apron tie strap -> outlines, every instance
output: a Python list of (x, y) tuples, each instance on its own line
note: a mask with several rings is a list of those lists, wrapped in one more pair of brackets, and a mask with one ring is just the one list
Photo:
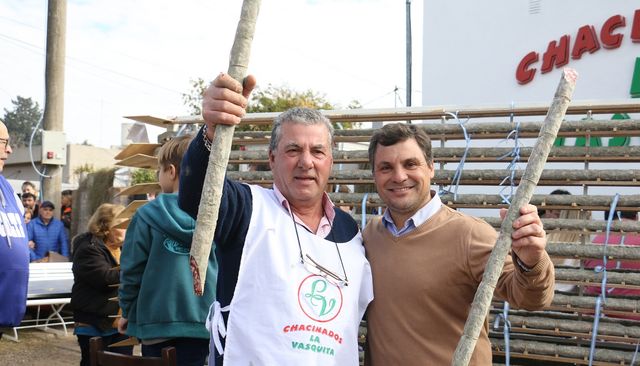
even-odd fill
[[(229, 306), (221, 307), (219, 301), (214, 301), (209, 310), (205, 325), (210, 334), (210, 350), (212, 341), (218, 353), (221, 355), (225, 352), (222, 346), (221, 337), (226, 338), (226, 328), (222, 314), (222, 312), (228, 312), (230, 308)], [(213, 359), (215, 356), (213, 352), (210, 352), (210, 356), (209, 364), (214, 366), (215, 362)]]

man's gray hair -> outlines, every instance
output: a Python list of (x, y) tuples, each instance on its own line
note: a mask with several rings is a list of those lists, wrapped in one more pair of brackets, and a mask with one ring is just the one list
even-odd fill
[(322, 124), (326, 127), (329, 133), (329, 148), (332, 148), (333, 142), (334, 129), (329, 119), (317, 110), (304, 107), (294, 107), (278, 115), (274, 120), (270, 142), (269, 151), (275, 151), (281, 138), (282, 132), (282, 125), (286, 123), (300, 124), (309, 126), (313, 125)]

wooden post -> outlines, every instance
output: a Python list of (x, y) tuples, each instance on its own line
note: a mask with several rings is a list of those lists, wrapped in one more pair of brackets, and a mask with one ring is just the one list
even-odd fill
[(519, 216), (519, 209), (528, 203), (531, 197), (539, 179), (548, 155), (563, 120), (574, 90), (577, 74), (573, 69), (565, 68), (552, 103), (547, 114), (520, 184), (501, 227), (501, 231), (494, 248), (486, 265), (482, 280), (477, 291), (465, 326), (463, 335), (455, 351), (452, 364), (456, 366), (464, 366), (468, 365), (476, 345), (477, 339), (485, 322), (496, 285), (504, 265), (504, 261), (511, 247), (512, 222)]
[[(45, 78), (45, 104), (43, 120), (43, 129), (49, 131), (63, 131), (64, 101), (65, 52), (66, 46), (66, 11), (67, 7), (66, 0), (48, 0), (48, 9), (46, 55)], [(54, 212), (55, 217), (60, 217), (61, 188), (62, 178), (62, 165), (47, 164), (46, 175), (50, 176), (43, 179), (40, 198), (53, 202), (56, 208)]]
[[(190, 264), (194, 282), (194, 292), (198, 295), (203, 295), (207, 269), (218, 216), (223, 184), (232, 143), (234, 126), (217, 125), (210, 155), (202, 193), (190, 255)], [(229, 75), (242, 83), (245, 76), (249, 60), (251, 45), (260, 4), (260, 0), (243, 0), (241, 14), (231, 52), (228, 71)]]

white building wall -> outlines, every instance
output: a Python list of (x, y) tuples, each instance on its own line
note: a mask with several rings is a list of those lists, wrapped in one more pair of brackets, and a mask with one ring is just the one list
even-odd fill
[[(604, 1), (600, 0), (571, 0), (555, 1), (547, 0), (431, 1), (425, 0), (424, 9), (423, 81), (422, 85), (423, 105), (467, 105), (504, 104), (530, 102), (550, 102), (559, 80), (561, 68), (542, 75), (539, 69), (548, 44), (566, 34), (570, 35), (572, 46), (579, 28), (584, 25), (593, 25), (598, 35), (605, 21), (613, 15), (620, 14), (626, 18), (626, 26), (613, 32), (624, 35), (621, 46), (615, 49), (601, 48), (592, 54), (586, 53), (578, 60), (570, 59), (567, 66), (576, 69), (580, 74), (574, 94), (574, 100), (619, 100), (628, 98), (635, 61), (640, 55), (640, 43), (632, 43), (630, 36), (635, 9), (640, 9), (640, 2), (633, 0)], [(538, 69), (533, 80), (528, 84), (520, 85), (515, 78), (516, 69), (521, 59), (532, 50), (539, 53)], [(529, 11), (538, 5), (538, 11)]]
[[(560, 80), (561, 67), (542, 75), (540, 70), (544, 53), (551, 41), (559, 41), (564, 34), (570, 35), (570, 52), (580, 26), (593, 25), (599, 38), (601, 28), (607, 19), (618, 14), (625, 17), (626, 25), (613, 31), (624, 35), (620, 47), (613, 49), (605, 49), (600, 41), (599, 51), (584, 54), (577, 60), (569, 58), (567, 66), (576, 69), (579, 75), (573, 98), (574, 101), (631, 101), (630, 90), (636, 58), (640, 57), (640, 42), (632, 43), (631, 36), (635, 11), (640, 9), (640, 1), (624, 0), (611, 1), (591, 0), (500, 0), (478, 1), (469, 0), (445, 1), (424, 0), (422, 105), (472, 106), (493, 105), (508, 106), (529, 103), (550, 103)], [(532, 51), (539, 53), (539, 61), (533, 65), (538, 69), (532, 81), (521, 86), (516, 79), (516, 69), (522, 58)], [(587, 194), (637, 194), (637, 187), (592, 187), (587, 188)], [(639, 164), (606, 163), (592, 163), (587, 166), (592, 169), (640, 169)], [(473, 186), (461, 186), (457, 193), (499, 193), (499, 187)], [(506, 158), (504, 163), (466, 163), (463, 169), (506, 169), (508, 162)], [(471, 138), (471, 147), (489, 146), (512, 147), (513, 141), (487, 140), (475, 140)], [(535, 193), (546, 194), (557, 188), (567, 189), (573, 194), (585, 194), (582, 186), (550, 187), (538, 186)], [(544, 169), (586, 169), (584, 163), (547, 163)], [(446, 141), (446, 147), (465, 146), (465, 141)], [(463, 210), (475, 215), (488, 216), (487, 210)], [(640, 146), (640, 137), (633, 137), (630, 145)], [(527, 139), (520, 142), (525, 146), (532, 146), (535, 140)], [(459, 165), (448, 163), (443, 168), (453, 171)], [(520, 117), (515, 120), (541, 120), (541, 117)], [(564, 146), (574, 145), (575, 138), (567, 138)], [(567, 120), (580, 120), (586, 116), (567, 116)], [(593, 117), (599, 119), (610, 119), (612, 114)], [(520, 162), (517, 169), (525, 169), (525, 164)], [(594, 213), (594, 218), (601, 218), (601, 213)], [(609, 139), (603, 137), (602, 141), (605, 146)], [(632, 118), (640, 118), (640, 114), (633, 114)], [(480, 122), (476, 119), (469, 122)]]

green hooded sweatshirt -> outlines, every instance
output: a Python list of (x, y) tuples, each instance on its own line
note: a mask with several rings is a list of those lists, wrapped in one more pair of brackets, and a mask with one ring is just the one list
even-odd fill
[(213, 250), (210, 255), (204, 291), (204, 296), (195, 296), (193, 288), (193, 283), (189, 260), (189, 254), (195, 222), (188, 214), (178, 208), (178, 194), (161, 194), (155, 199), (139, 208), (129, 224), (121, 256), (121, 283), (119, 291), (119, 301), (123, 317), (128, 319), (127, 334), (143, 340), (151, 339), (184, 337), (189, 338), (210, 338), (205, 323), (209, 308), (215, 299), (217, 270), (218, 266)]

